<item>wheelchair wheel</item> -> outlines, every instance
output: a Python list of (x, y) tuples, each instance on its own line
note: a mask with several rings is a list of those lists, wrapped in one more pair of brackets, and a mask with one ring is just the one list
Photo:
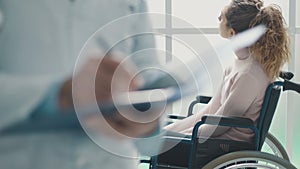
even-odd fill
[(285, 160), (289, 161), (289, 158), (287, 153), (281, 143), (270, 133), (268, 133), (266, 137), (265, 141), (261, 150), (263, 152), (269, 153), (281, 158), (285, 159)]
[(202, 169), (238, 169), (247, 168), (266, 169), (297, 169), (292, 164), (287, 161), (283, 159), (270, 154), (257, 151), (237, 151), (239, 152), (235, 152), (224, 155), (212, 161), (203, 167)]

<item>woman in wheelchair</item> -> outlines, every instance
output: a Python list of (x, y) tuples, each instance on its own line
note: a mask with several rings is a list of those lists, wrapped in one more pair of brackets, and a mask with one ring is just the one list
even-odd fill
[[(242, 117), (249, 118), (256, 124), (258, 120), (262, 106), (266, 88), (271, 83), (279, 76), (280, 69), (289, 60), (289, 40), (285, 23), (282, 13), (279, 7), (275, 5), (271, 5), (264, 7), (262, 0), (232, 0), (229, 5), (225, 6), (218, 18), (220, 22), (219, 27), (220, 35), (225, 38), (229, 38), (241, 32), (260, 24), (266, 25), (266, 33), (253, 45), (235, 52), (236, 58), (233, 65), (227, 67), (224, 72), (222, 82), (218, 90), (213, 98), (203, 110), (185, 119), (176, 122), (165, 127), (166, 130), (187, 135), (191, 135), (196, 122), (201, 120), (201, 117), (206, 114)], [(198, 135), (206, 137), (220, 138), (224, 139), (250, 142), (254, 135), (251, 130), (231, 127), (217, 127), (202, 125), (199, 129)]]

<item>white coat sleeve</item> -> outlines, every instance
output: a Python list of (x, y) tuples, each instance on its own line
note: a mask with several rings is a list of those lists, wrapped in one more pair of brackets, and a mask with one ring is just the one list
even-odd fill
[(41, 102), (44, 98), (51, 84), (50, 80), (38, 77), (34, 77), (17, 75), (8, 74), (4, 73), (0, 73), (0, 111), (1, 109), (0, 116), (1, 116), (0, 121), (0, 131), (6, 127), (10, 126), (29, 117), (34, 110)]

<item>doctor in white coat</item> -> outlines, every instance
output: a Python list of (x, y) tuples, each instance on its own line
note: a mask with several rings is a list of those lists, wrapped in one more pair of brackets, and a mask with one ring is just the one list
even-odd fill
[[(137, 159), (128, 158), (108, 151), (99, 146), (91, 140), (81, 128), (75, 114), (65, 114), (60, 112), (61, 108), (72, 104), (72, 100), (65, 100), (73, 97), (63, 95), (72, 93), (70, 83), (77, 57), (88, 38), (100, 28), (121, 17), (136, 13), (142, 13), (146, 11), (146, 6), (144, 0), (61, 0), (57, 1), (49, 0), (0, 0), (1, 15), (0, 44), (0, 169), (39, 169), (43, 168), (78, 169), (98, 168), (109, 169), (130, 169), (137, 168)], [(109, 46), (128, 35), (150, 32), (151, 28), (147, 14), (129, 19), (108, 32), (100, 32), (101, 40)], [(152, 35), (146, 36), (135, 36), (128, 38), (118, 45), (118, 51), (125, 56), (141, 50), (154, 47), (154, 39)], [(134, 136), (149, 134), (156, 128), (157, 122), (152, 124), (130, 127), (126, 128), (126, 123), (120, 130), (126, 132), (131, 131)], [(132, 144), (126, 141), (116, 139), (112, 136), (104, 135), (108, 142), (116, 143), (121, 151), (135, 153), (137, 144)], [(144, 56), (139, 59), (138, 55), (131, 59), (138, 69), (142, 69), (150, 65), (157, 65), (157, 60), (154, 55)], [(103, 62), (114, 68), (120, 63), (108, 59)], [(100, 83), (106, 84), (100, 80), (102, 76), (99, 76)], [(106, 91), (99, 87), (99, 91)], [(94, 64), (84, 66), (85, 68)], [(149, 145), (152, 149), (154, 145)]]

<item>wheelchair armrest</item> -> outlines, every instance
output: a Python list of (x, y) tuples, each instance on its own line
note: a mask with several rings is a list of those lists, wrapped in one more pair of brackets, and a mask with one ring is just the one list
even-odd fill
[(212, 98), (213, 97), (207, 96), (202, 96), (200, 95), (196, 97), (196, 100), (200, 103), (207, 104)]
[(254, 126), (254, 124), (252, 120), (247, 118), (239, 117), (222, 116), (212, 115), (204, 115), (201, 120), (204, 123), (202, 124), (219, 125), (223, 126), (238, 127), (247, 127)]
[(182, 119), (187, 118), (185, 116), (173, 115), (168, 115), (168, 118), (171, 119)]
[(287, 80), (285, 80), (284, 83), (283, 87), (283, 91), (290, 90), (295, 91), (299, 93), (300, 93), (300, 84), (295, 83)]
[(208, 104), (208, 103), (211, 99), (213, 97), (208, 96), (204, 96), (198, 95), (200, 96), (196, 96), (196, 100), (195, 100), (192, 102), (190, 104), (188, 108), (188, 116), (191, 116), (193, 113), (193, 109), (196, 104), (200, 103), (204, 104)]
[[(201, 120), (202, 121), (197, 122), (193, 129), (192, 138), (192, 140), (196, 140), (198, 133), (199, 127), (203, 124), (215, 125), (222, 126), (232, 127), (245, 128), (251, 129), (254, 132), (255, 136), (255, 140), (259, 140), (258, 130), (254, 123), (251, 119), (240, 117), (221, 116), (215, 115), (204, 115)], [(258, 141), (256, 144), (256, 147), (258, 147)]]

